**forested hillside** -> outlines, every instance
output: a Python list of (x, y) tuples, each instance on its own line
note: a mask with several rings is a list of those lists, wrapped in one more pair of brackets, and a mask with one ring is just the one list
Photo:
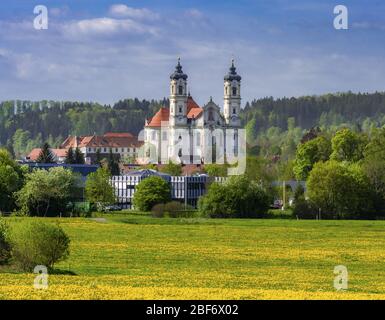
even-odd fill
[(276, 99), (270, 98), (259, 99), (246, 104), (241, 116), (246, 129), (249, 144), (255, 146), (254, 153), (263, 157), (272, 156), (280, 156), (283, 160), (293, 159), (296, 148), (302, 137), (310, 128), (317, 127), (325, 134), (331, 136), (340, 128), (349, 128), (356, 132), (364, 132), (369, 133), (374, 127), (381, 127), (385, 125), (385, 93), (360, 94), (348, 93), (329, 94), (320, 96), (309, 96), (305, 97)]
[[(367, 131), (371, 128), (385, 126), (385, 93), (362, 94), (343, 93), (308, 97), (276, 99), (270, 98), (265, 98), (246, 103), (241, 115), (243, 122), (246, 127), (249, 143), (256, 146), (256, 151), (260, 156), (275, 155), (283, 155), (287, 158), (291, 158), (299, 141), (306, 130), (312, 127), (319, 126), (323, 131), (333, 132), (342, 127), (349, 127), (355, 131)], [(112, 106), (95, 103), (43, 101), (39, 102), (23, 101), (5, 101), (0, 104), (0, 145), (6, 146), (18, 157), (28, 152), (34, 147), (40, 146), (44, 141), (48, 141), (51, 146), (58, 146), (68, 134), (79, 135), (102, 134), (109, 131), (127, 131), (137, 134), (143, 127), (145, 119), (151, 117), (161, 105), (168, 105), (167, 98), (162, 101), (150, 100), (127, 99), (117, 102)]]
[(278, 127), (284, 130), (287, 130), (287, 119), (293, 117), (297, 126), (307, 129), (316, 126), (338, 126), (344, 123), (360, 126), (369, 118), (379, 124), (385, 124), (385, 93), (361, 94), (348, 93), (330, 94), (319, 96), (311, 96), (296, 98), (286, 98), (280, 99), (266, 98), (252, 101), (251, 103), (247, 103), (243, 111), (242, 116), (246, 123), (254, 118), (256, 132), (265, 130), (271, 127)]
[(0, 104), (0, 145), (4, 145), (18, 157), (28, 152), (33, 148), (41, 145), (44, 141), (48, 141), (51, 146), (57, 146), (69, 135), (82, 135), (103, 134), (109, 131), (131, 132), (137, 134), (143, 127), (145, 119), (152, 116), (161, 105), (168, 104), (168, 100), (158, 101), (154, 100), (150, 101), (134, 99), (127, 99), (116, 103), (112, 106), (101, 105), (96, 103), (44, 101), (39, 102), (21, 101), (5, 101)]

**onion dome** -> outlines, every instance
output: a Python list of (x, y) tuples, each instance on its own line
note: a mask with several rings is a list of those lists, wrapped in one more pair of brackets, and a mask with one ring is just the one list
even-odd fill
[(185, 80), (189, 77), (187, 75), (183, 73), (181, 64), (180, 63), (180, 58), (178, 58), (178, 64), (176, 66), (174, 73), (171, 74), (170, 77), (171, 80), (176, 80), (181, 79)]
[(229, 72), (224, 78), (225, 81), (231, 81), (235, 80), (239, 81), (241, 80), (241, 76), (238, 75), (236, 71), (236, 69), (234, 65), (234, 59), (232, 59), (232, 63)]

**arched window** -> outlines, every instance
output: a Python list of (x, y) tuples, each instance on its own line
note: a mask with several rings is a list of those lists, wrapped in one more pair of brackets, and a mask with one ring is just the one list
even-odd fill
[(182, 108), (183, 107), (179, 106), (179, 113), (182, 113)]
[(181, 85), (179, 85), (178, 89), (178, 93), (179, 95), (183, 95), (183, 86)]
[(237, 109), (233, 108), (233, 114), (236, 114), (236, 110)]
[(233, 86), (232, 91), (233, 96), (237, 95), (237, 89), (238, 88), (234, 87)]

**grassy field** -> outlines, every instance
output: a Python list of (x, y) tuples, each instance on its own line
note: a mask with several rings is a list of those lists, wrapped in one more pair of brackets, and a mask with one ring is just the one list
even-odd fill
[[(0, 273), (0, 299), (365, 299), (385, 299), (385, 221), (307, 221), (285, 220), (221, 220), (189, 219), (159, 219), (141, 216), (106, 216), (106, 219), (49, 219), (60, 223), (72, 239), (70, 259), (57, 265), (58, 273), (49, 276), (49, 290), (37, 290), (33, 288), (34, 274), (25, 274), (6, 272)], [(333, 270), (336, 265), (345, 265), (349, 272), (349, 289), (345, 292), (337, 292), (333, 286), (334, 275)], [(8, 218), (11, 224), (17, 223), (17, 218)]]

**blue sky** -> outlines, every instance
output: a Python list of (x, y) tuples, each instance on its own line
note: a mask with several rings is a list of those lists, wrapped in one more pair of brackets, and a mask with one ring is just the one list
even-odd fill
[[(184, 70), (189, 76), (190, 91), (199, 104), (205, 104), (211, 95), (217, 103), (222, 104), (223, 79), (233, 55), (242, 78), (242, 89), (243, 101), (268, 96), (280, 97), (318, 94), (348, 90), (366, 92), (385, 91), (385, 1), (375, 0), (346, 0), (342, 1), (320, 0), (224, 0), (220, 1), (146, 0), (115, 1), (105, 0), (34, 0), (8, 0), (0, 2), (0, 100), (11, 99), (45, 99), (95, 101), (103, 103), (112, 103), (120, 99), (131, 97), (159, 99), (168, 95), (169, 74), (173, 71), (178, 56), (180, 56)], [(349, 12), (349, 30), (335, 30), (333, 26), (333, 8), (339, 4), (347, 5)], [(40, 4), (49, 7), (49, 30), (34, 30), (33, 25), (33, 8)]]

